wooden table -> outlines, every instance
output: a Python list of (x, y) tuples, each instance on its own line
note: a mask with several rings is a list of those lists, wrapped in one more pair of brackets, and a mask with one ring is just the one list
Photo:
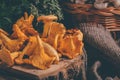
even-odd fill
[[(83, 56), (79, 56), (73, 59), (69, 60), (70, 59), (61, 58), (61, 62), (60, 60), (59, 64), (57, 64), (51, 65), (49, 69), (45, 70), (41, 70), (31, 67), (33, 66), (27, 65), (16, 65), (12, 67), (6, 67), (3, 65), (0, 66), (0, 72), (4, 73), (4, 75), (0, 75), (0, 80), (86, 80), (85, 67), (85, 61), (86, 63), (85, 55)], [(4, 78), (4, 76), (8, 77), (9, 79)], [(8, 76), (9, 75), (11, 76)], [(15, 79), (12, 79), (13, 78)]]

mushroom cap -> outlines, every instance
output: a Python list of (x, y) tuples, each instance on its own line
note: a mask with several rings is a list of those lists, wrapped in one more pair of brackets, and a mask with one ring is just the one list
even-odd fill
[(3, 49), (2, 49), (0, 54), (0, 58), (2, 61), (10, 66), (11, 66), (15, 63), (14, 62), (10, 54), (10, 51), (3, 47)]
[(44, 20), (51, 21), (59, 19), (56, 17), (58, 16), (53, 15), (43, 15), (37, 18), (37, 20), (38, 22), (42, 20), (43, 22)]

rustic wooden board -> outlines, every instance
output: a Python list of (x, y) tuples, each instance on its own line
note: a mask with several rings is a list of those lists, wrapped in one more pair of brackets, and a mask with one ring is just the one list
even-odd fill
[[(86, 70), (83, 68), (84, 64), (84, 61), (83, 61), (81, 56), (79, 56), (71, 60), (67, 59), (63, 59), (58, 63), (60, 64), (56, 64), (49, 66), (51, 67), (46, 70), (40, 70), (33, 67), (29, 65), (16, 65), (12, 67), (10, 67), (0, 66), (0, 69), (4, 71), (13, 75), (14, 76), (22, 77), (23, 79), (21, 80), (25, 79), (30, 80), (66, 80), (73, 79), (75, 77), (77, 77), (76, 78), (80, 76), (80, 74), (83, 74), (84, 76), (83, 75), (82, 79), (85, 80), (85, 76), (85, 72), (81, 72)], [(78, 79), (75, 80), (80, 80), (80, 78)], [(72, 71), (71, 73), (69, 72)], [(72, 75), (73, 75), (75, 76), (71, 76)]]

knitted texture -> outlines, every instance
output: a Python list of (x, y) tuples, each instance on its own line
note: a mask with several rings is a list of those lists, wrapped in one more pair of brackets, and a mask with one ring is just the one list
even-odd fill
[[(102, 56), (102, 58), (103, 58), (111, 64), (116, 67), (116, 69), (120, 70), (120, 48), (112, 37), (109, 31), (106, 30), (101, 24), (89, 23), (80, 23), (79, 25), (79, 29), (83, 32), (84, 36), (84, 39), (87, 43), (96, 48), (100, 51), (102, 52), (102, 54), (96, 53), (97, 56), (98, 54)], [(94, 56), (93, 54), (92, 56)]]

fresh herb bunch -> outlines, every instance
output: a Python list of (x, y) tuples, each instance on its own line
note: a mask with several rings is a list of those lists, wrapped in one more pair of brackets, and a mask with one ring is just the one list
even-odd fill
[[(0, 15), (0, 28), (2, 28), (7, 31), (10, 32), (11, 32), (12, 25), (14, 24), (16, 20), (20, 18), (22, 15), (23, 17), (24, 12), (28, 12), (28, 14), (33, 14), (35, 17), (36, 18), (41, 15), (47, 15), (52, 14), (58, 16), (59, 21), (63, 19), (63, 15), (59, 4), (58, 0), (0, 0), (0, 12), (1, 10)], [(36, 25), (36, 21), (34, 21), (34, 26)]]

